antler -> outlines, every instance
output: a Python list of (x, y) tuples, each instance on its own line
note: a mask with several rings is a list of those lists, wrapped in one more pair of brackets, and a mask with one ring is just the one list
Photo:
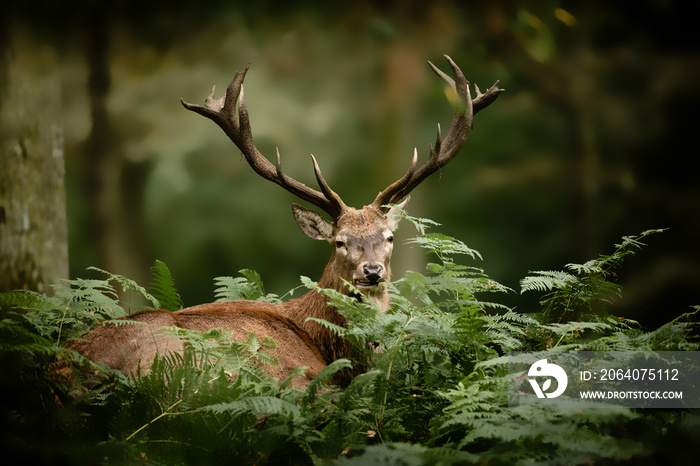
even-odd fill
[(455, 78), (454, 80), (429, 61), (430, 67), (456, 91), (460, 99), (460, 104), (455, 111), (449, 130), (443, 140), (439, 123), (435, 147), (431, 145), (428, 159), (421, 167), (416, 170), (417, 158), (417, 149), (415, 149), (411, 164), (406, 174), (398, 180), (379, 193), (373, 204), (377, 207), (387, 211), (386, 204), (396, 204), (404, 198), (427, 177), (444, 166), (452, 160), (462, 148), (472, 128), (474, 114), (490, 105), (504, 89), (498, 88), (498, 81), (483, 94), (475, 84), (476, 98), (472, 99), (468, 82), (460, 69), (449, 56), (445, 56), (453, 71)]
[[(205, 101), (205, 106), (190, 104), (181, 99), (182, 105), (187, 109), (195, 112), (215, 122), (229, 137), (241, 151), (249, 164), (255, 172), (264, 178), (277, 184), (296, 196), (320, 208), (329, 214), (335, 221), (347, 207), (340, 197), (328, 186), (313, 155), (311, 154), (315, 175), (321, 191), (316, 190), (282, 173), (279, 150), (277, 150), (276, 166), (272, 164), (254, 145), (248, 112), (244, 102), (243, 82), (250, 65), (249, 63), (243, 72), (237, 72), (228, 87), (224, 96), (218, 99), (214, 99), (215, 91), (215, 85)], [(238, 119), (235, 111), (238, 102)]]

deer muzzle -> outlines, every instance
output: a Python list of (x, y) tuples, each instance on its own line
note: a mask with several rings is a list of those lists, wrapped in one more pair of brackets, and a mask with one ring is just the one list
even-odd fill
[(383, 279), (385, 275), (385, 269), (383, 265), (377, 262), (368, 262), (362, 265), (362, 278), (353, 280), (355, 287), (361, 290), (364, 289), (376, 287)]

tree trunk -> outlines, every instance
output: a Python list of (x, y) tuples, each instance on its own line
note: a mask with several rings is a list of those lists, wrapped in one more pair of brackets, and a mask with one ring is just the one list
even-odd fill
[(68, 277), (68, 258), (63, 131), (60, 108), (60, 78), (55, 50), (47, 44), (35, 42), (19, 29), (0, 31), (0, 63), (0, 292), (16, 289), (28, 289), (46, 293), (50, 285)]

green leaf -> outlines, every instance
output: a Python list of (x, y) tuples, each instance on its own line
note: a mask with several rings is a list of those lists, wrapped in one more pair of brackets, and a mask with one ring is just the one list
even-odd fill
[(160, 308), (171, 311), (176, 311), (183, 308), (183, 303), (177, 291), (174, 280), (166, 264), (160, 260), (156, 260), (151, 269), (152, 276), (151, 287), (153, 295), (157, 300)]
[(279, 302), (278, 296), (271, 294), (265, 294), (263, 283), (261, 277), (256, 271), (249, 269), (238, 270), (242, 277), (232, 277), (228, 276), (216, 277), (214, 280), (216, 288), (215, 295), (217, 301), (250, 300), (258, 300), (268, 302)]

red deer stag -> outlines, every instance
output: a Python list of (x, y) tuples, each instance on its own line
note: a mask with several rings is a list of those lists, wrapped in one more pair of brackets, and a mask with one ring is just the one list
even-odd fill
[[(292, 205), (293, 215), (301, 230), (312, 239), (327, 241), (334, 248), (331, 257), (319, 282), (319, 286), (350, 294), (343, 281), (349, 282), (366, 297), (385, 310), (389, 304), (389, 297), (384, 284), (390, 279), (390, 259), (392, 252), (393, 232), (397, 225), (394, 208), (386, 207), (391, 204), (403, 208), (408, 202), (408, 194), (427, 177), (444, 166), (457, 155), (464, 144), (471, 129), (474, 114), (490, 105), (503, 90), (498, 88), (498, 82), (482, 94), (476, 86), (476, 97), (472, 98), (468, 82), (459, 67), (446, 56), (455, 76), (454, 80), (429, 62), (432, 69), (452, 87), (460, 99), (447, 134), (442, 138), (439, 124), (435, 146), (431, 145), (427, 161), (417, 169), (417, 150), (405, 175), (379, 193), (372, 203), (360, 209), (349, 208), (326, 182), (314, 157), (312, 163), (320, 191), (311, 188), (284, 174), (281, 168), (279, 150), (275, 166), (255, 147), (244, 97), (243, 82), (248, 69), (236, 74), (223, 97), (214, 99), (214, 87), (202, 106), (182, 102), (184, 107), (214, 121), (240, 150), (256, 173), (324, 211), (331, 217), (332, 222), (313, 211), (296, 204)], [(133, 374), (142, 363), (142, 373), (147, 371), (155, 355), (174, 351), (183, 352), (184, 343), (177, 338), (160, 332), (163, 327), (172, 326), (198, 330), (220, 328), (233, 332), (233, 339), (245, 340), (251, 331), (260, 337), (269, 336), (276, 342), (276, 348), (272, 353), (281, 364), (268, 368), (268, 373), (283, 379), (300, 366), (308, 367), (304, 377), (299, 377), (292, 385), (303, 386), (331, 361), (349, 356), (347, 341), (308, 317), (320, 318), (337, 325), (344, 325), (344, 319), (317, 291), (310, 291), (301, 297), (277, 304), (249, 301), (215, 302), (172, 312), (160, 310), (139, 312), (125, 318), (150, 325), (115, 326), (111, 324), (96, 327), (80, 341), (71, 343), (70, 347), (90, 359)], [(336, 375), (335, 382), (343, 385), (349, 382), (350, 373)]]

